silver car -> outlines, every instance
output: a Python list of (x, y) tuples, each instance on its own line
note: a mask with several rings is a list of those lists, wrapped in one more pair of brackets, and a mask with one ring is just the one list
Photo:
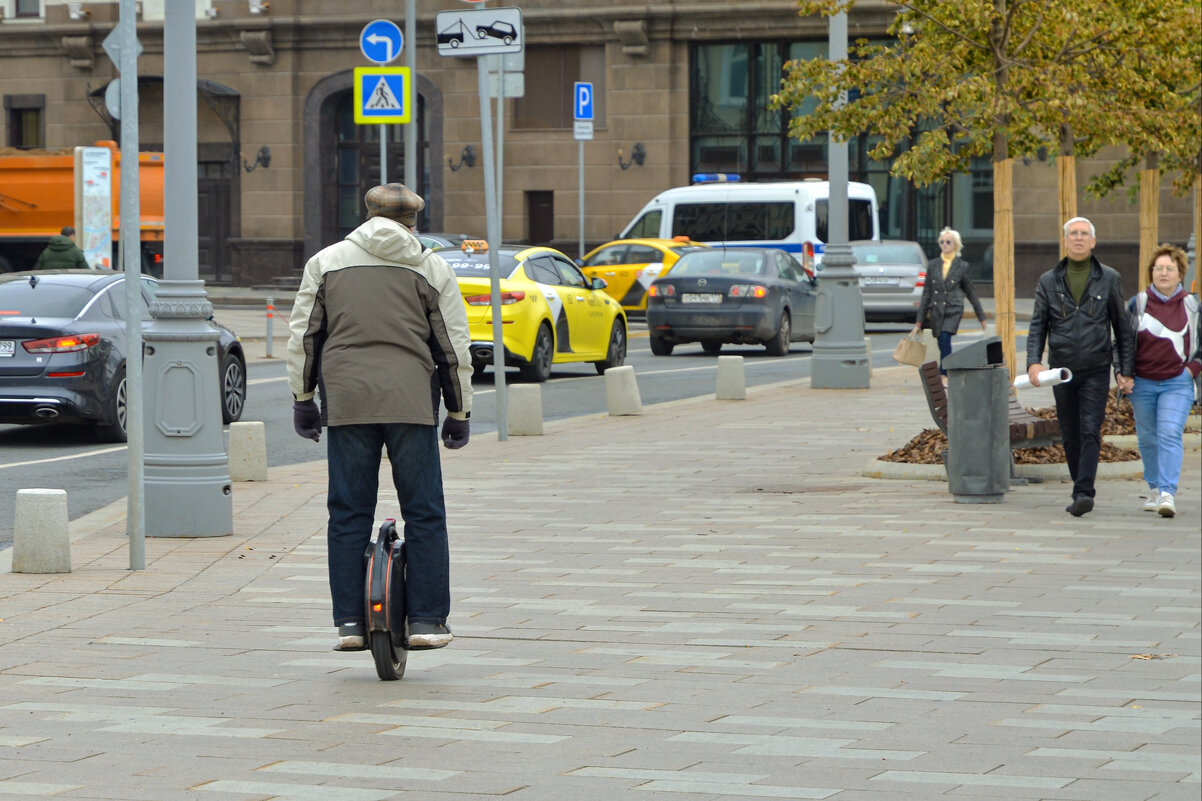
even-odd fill
[(863, 300), (865, 320), (915, 322), (920, 304), (926, 275), (927, 257), (918, 242), (898, 240), (871, 241), (862, 240), (850, 242)]

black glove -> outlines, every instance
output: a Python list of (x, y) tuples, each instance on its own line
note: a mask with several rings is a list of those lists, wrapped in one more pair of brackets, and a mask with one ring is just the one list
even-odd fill
[(444, 446), (449, 449), (459, 449), (468, 444), (469, 438), (470, 424), (468, 420), (460, 420), (447, 416), (444, 421), (441, 431), (441, 436)]
[(318, 442), (321, 434), (321, 428), (320, 411), (315, 401), (311, 399), (303, 401), (294, 401), (293, 407), (294, 419), (294, 429), (299, 436)]

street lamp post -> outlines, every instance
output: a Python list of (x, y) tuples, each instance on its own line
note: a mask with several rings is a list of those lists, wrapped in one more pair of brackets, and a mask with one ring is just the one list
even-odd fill
[(232, 495), (219, 398), (218, 331), (206, 322), (213, 312), (198, 273), (196, 31), (194, 0), (166, 0), (164, 24), (164, 52), (174, 54), (164, 63), (164, 146), (165, 198), (164, 277), (150, 310), (155, 318), (145, 333), (145, 491), (147, 535), (164, 537), (204, 537), (232, 535)]
[[(816, 310), (816, 338), (813, 348), (811, 388), (868, 388), (870, 367), (865, 343), (862, 298), (854, 267), (855, 261), (848, 240), (848, 145), (846, 141), (836, 141), (832, 131), (828, 142), (829, 166), (828, 222), (828, 241), (823, 259)], [(841, 61), (847, 58), (847, 12), (841, 12), (831, 17), (829, 31), (829, 56), (832, 61)]]

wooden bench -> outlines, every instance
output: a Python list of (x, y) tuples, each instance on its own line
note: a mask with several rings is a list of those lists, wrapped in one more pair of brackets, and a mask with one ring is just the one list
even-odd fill
[[(1029, 413), (1019, 402), (1015, 389), (1011, 387), (1009, 397), (1009, 436), (1011, 448), (1011, 482), (1017, 478), (1014, 468), (1013, 448), (1044, 447), (1060, 443), (1061, 438), (1058, 420), (1039, 418)], [(924, 390), (932, 416), (941, 431), (946, 435), (948, 422), (948, 398), (937, 361), (925, 362), (919, 369)]]

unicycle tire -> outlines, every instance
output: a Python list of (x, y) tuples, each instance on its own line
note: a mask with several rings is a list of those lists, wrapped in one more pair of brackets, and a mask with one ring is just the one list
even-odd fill
[(401, 679), (405, 671), (407, 660), (407, 653), (404, 649), (395, 647), (389, 632), (385, 631), (374, 631), (370, 633), (371, 649), (378, 677), (382, 680), (389, 681)]

